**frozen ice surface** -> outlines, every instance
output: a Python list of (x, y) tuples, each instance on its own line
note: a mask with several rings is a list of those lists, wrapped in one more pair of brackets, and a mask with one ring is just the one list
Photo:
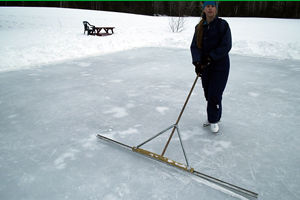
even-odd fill
[[(0, 198), (9, 200), (30, 199), (70, 199), (74, 200), (91, 199), (208, 199), (240, 199), (209, 185), (190, 175), (97, 139), (96, 134), (102, 134), (129, 145), (137, 145), (175, 122), (195, 77), (188, 49), (153, 48), (141, 48), (128, 51), (60, 63), (32, 69), (0, 73)], [(206, 118), (204, 98), (200, 83), (198, 83), (179, 125), (189, 162), (196, 170), (259, 193), (260, 199), (299, 199), (300, 171), (299, 145), (300, 81), (300, 62), (295, 60), (280, 60), (231, 55), (231, 72), (223, 100), (224, 111), (221, 125), (221, 134), (211, 134), (209, 129), (201, 127)], [(184, 163), (183, 156), (175, 134), (165, 155), (171, 159)], [(145, 149), (160, 153), (169, 134), (165, 134), (145, 145)]]

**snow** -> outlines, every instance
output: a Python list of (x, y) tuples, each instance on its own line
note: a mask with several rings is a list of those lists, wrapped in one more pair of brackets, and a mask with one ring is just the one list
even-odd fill
[[(175, 122), (195, 77), (191, 61), (189, 48), (195, 25), (199, 19), (194, 17), (187, 18), (185, 29), (182, 33), (171, 33), (168, 27), (168, 17), (155, 17), (109, 12), (69, 9), (0, 7), (0, 154), (0, 199), (15, 199), (132, 199), (245, 199), (239, 195), (201, 179), (97, 139), (97, 133), (132, 146), (137, 145)], [(299, 131), (300, 73), (299, 20), (290, 19), (238, 18), (226, 18), (231, 27), (233, 38), (233, 48), (230, 55), (231, 61), (230, 77), (223, 98), (223, 117), (220, 126), (221, 134), (213, 134), (201, 124), (206, 121), (205, 102), (200, 82), (196, 87), (179, 124), (181, 134), (190, 165), (198, 171), (259, 193), (259, 199), (300, 199), (299, 147), (300, 141)], [(116, 26), (115, 34), (106, 37), (83, 36), (83, 24), (84, 19), (95, 25)], [(176, 133), (166, 152), (167, 157), (180, 163), (185, 163)], [(160, 154), (170, 133), (165, 133), (152, 141), (144, 145), (144, 149)]]
[[(0, 10), (0, 57), (1, 61), (0, 66), (0, 71), (5, 71), (16, 70), (54, 63), (81, 58), (107, 54), (142, 47), (156, 47), (187, 48), (190, 44), (195, 26), (199, 20), (199, 17), (188, 17), (186, 18), (183, 32), (175, 34), (170, 31), (168, 17), (156, 17), (110, 12), (84, 10), (74, 9), (39, 8), (1, 7)], [(300, 31), (300, 21), (296, 19), (273, 19), (251, 18), (225, 18), (229, 23), (231, 28), (233, 41), (233, 47), (231, 53), (234, 54), (282, 59), (300, 59), (300, 39), (298, 35)], [(82, 21), (86, 20), (97, 26), (115, 26), (115, 34), (109, 37), (84, 37)], [(90, 63), (86, 62), (83, 67), (88, 67)]]

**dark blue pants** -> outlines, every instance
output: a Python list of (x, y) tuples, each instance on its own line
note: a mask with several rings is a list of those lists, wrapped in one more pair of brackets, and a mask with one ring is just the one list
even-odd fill
[(228, 79), (229, 71), (230, 70), (222, 71), (218, 71), (212, 70), (206, 69), (208, 70), (205, 70), (202, 76), (202, 86), (204, 90), (204, 94), (207, 102), (207, 112), (208, 122), (212, 123), (216, 123), (221, 120), (222, 110), (222, 96)]

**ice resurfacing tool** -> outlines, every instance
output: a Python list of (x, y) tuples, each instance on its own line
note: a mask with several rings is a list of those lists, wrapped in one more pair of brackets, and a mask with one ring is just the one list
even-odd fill
[[(249, 190), (240, 187), (232, 184), (213, 177), (202, 173), (195, 170), (190, 166), (185, 152), (180, 133), (178, 125), (179, 122), (187, 104), (199, 77), (198, 74), (194, 82), (186, 100), (182, 109), (175, 124), (158, 133), (137, 146), (130, 146), (103, 136), (99, 134), (96, 136), (100, 139), (116, 144), (125, 148), (132, 151), (151, 158), (177, 168), (183, 170), (192, 174), (222, 187), (231, 191), (235, 193), (243, 196), (250, 199), (256, 199), (258, 196), (258, 194)], [(181, 146), (184, 156), (186, 164), (180, 163), (170, 159), (164, 156), (168, 146), (175, 132), (176, 129)], [(172, 128), (172, 131), (164, 148), (161, 154), (159, 154), (140, 148), (143, 145), (149, 142), (160, 135), (166, 132)]]

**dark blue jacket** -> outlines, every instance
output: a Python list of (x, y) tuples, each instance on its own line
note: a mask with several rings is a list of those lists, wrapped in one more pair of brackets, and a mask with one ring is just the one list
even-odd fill
[(202, 63), (202, 61), (205, 56), (210, 56), (213, 61), (210, 67), (213, 70), (221, 70), (221, 71), (225, 70), (229, 70), (229, 56), (228, 54), (232, 46), (231, 33), (228, 23), (224, 20), (220, 18), (216, 17), (211, 23), (203, 25), (203, 34), (202, 47), (200, 50), (197, 46), (197, 27), (196, 25), (194, 36), (190, 47), (192, 56), (193, 63), (198, 62)]

